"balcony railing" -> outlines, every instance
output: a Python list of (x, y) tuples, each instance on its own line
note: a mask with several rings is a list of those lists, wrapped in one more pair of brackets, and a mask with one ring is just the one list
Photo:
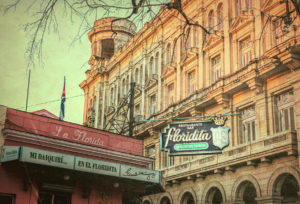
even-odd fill
[(281, 155), (297, 155), (297, 135), (295, 131), (285, 131), (287, 132), (277, 133), (273, 135), (265, 137), (251, 143), (225, 148), (222, 154), (218, 154), (205, 156), (170, 167), (162, 170), (162, 174), (166, 181), (188, 179), (188, 177), (199, 177), (199, 175), (206, 175), (210, 173), (214, 173), (223, 172), (227, 170), (232, 170), (241, 166), (252, 165), (256, 165), (261, 162), (268, 162), (277, 157)]

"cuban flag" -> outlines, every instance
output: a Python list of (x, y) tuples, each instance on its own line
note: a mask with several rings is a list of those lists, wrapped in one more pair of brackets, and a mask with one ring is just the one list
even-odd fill
[(61, 98), (61, 102), (60, 111), (59, 120), (63, 120), (65, 115), (65, 103), (66, 99), (65, 94), (65, 83), (66, 81), (64, 76), (64, 81), (63, 90)]

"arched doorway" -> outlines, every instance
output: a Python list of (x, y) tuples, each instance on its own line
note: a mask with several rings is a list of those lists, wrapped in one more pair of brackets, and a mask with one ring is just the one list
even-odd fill
[(149, 204), (151, 203), (147, 200), (146, 200), (142, 203), (145, 204)]
[(204, 203), (209, 204), (221, 204), (223, 201), (223, 199), (221, 191), (216, 187), (212, 187), (208, 192), (206, 198), (206, 202)]
[(274, 184), (274, 189), (273, 191), (275, 195), (279, 195), (282, 197), (283, 197), (282, 203), (285, 204), (289, 204), (296, 203), (296, 201), (300, 201), (300, 197), (298, 195), (299, 189), (299, 185), (297, 181), (293, 175), (286, 173), (284, 173), (277, 178)]
[(171, 204), (171, 203), (168, 197), (167, 198), (166, 196), (162, 198), (160, 202), (160, 204)]
[(195, 204), (195, 201), (192, 194), (190, 192), (186, 192), (186, 194), (185, 192), (183, 196), (182, 196), (180, 204)]
[(257, 193), (254, 184), (249, 181), (242, 181), (238, 187), (236, 198), (237, 200), (241, 200), (244, 201), (245, 204), (257, 204), (257, 201), (254, 199), (257, 197)]

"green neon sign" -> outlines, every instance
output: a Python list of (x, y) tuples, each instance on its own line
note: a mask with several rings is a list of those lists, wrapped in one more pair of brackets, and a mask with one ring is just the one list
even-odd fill
[(180, 151), (193, 150), (203, 150), (208, 149), (209, 145), (209, 144), (205, 142), (200, 142), (202, 143), (193, 143), (177, 144), (175, 145), (174, 148), (176, 151)]

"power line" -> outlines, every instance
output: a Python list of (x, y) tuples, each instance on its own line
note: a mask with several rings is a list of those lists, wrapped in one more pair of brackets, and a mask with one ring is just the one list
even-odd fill
[[(28, 107), (36, 106), (41, 105), (47, 104), (55, 102), (58, 102), (62, 100), (60, 99), (55, 99), (57, 100), (53, 100), (40, 103), (31, 105), (28, 105)], [(69, 96), (71, 97), (66, 97), (66, 99), (76, 98), (77, 97), (83, 96), (86, 94), (79, 94), (81, 95)], [(16, 108), (19, 109), (23, 109), (26, 107), (19, 107), (21, 108)]]

